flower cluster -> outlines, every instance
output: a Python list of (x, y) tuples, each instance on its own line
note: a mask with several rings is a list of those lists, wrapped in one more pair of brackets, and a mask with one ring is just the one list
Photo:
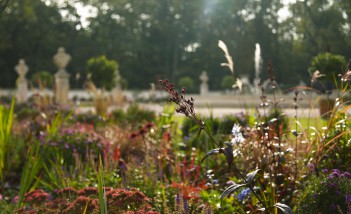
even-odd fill
[(234, 124), (233, 128), (232, 129), (233, 138), (232, 138), (231, 142), (233, 145), (244, 142), (245, 140), (242, 134), (240, 129), (241, 129), (240, 125), (238, 124)]
[(326, 170), (328, 169), (323, 169), (321, 174), (318, 176), (313, 175), (307, 180), (303, 190), (300, 194), (304, 196), (298, 204), (297, 213), (349, 213), (351, 203), (351, 174), (348, 172), (343, 172), (338, 169)]
[(50, 196), (51, 195), (47, 193), (43, 190), (40, 189), (36, 190), (26, 193), (24, 197), (26, 197), (25, 198), (24, 202), (36, 204), (37, 203), (42, 203), (44, 201), (48, 200)]
[[(351, 174), (348, 172), (342, 172), (338, 169), (332, 169), (328, 177), (328, 180), (333, 180), (335, 178), (351, 178)], [(329, 172), (327, 171), (329, 170), (325, 169), (324, 168), (323, 173), (327, 174)]]
[[(59, 190), (52, 196), (43, 190), (35, 190), (25, 194), (24, 201), (26, 206), (16, 210), (16, 213), (24, 214), (37, 213), (46, 213), (50, 214), (59, 213), (91, 213), (96, 214), (100, 212), (98, 193), (98, 189), (93, 187), (87, 187), (80, 190), (76, 190), (73, 188), (64, 188)], [(107, 210), (111, 213), (124, 213), (128, 210), (135, 210), (131, 213), (150, 214), (156, 214), (159, 212), (153, 212), (150, 203), (152, 201), (137, 189), (116, 189), (108, 187), (105, 187), (106, 200)]]
[(169, 82), (166, 78), (166, 80), (159, 80), (159, 82), (166, 93), (170, 94), (169, 101), (173, 102), (179, 106), (175, 109), (177, 113), (181, 113), (190, 118), (194, 119), (196, 118), (195, 114), (194, 105), (194, 98), (186, 99), (185, 96), (186, 92), (186, 88), (183, 87), (180, 93), (174, 89), (174, 84)]
[(245, 188), (247, 189), (242, 190), (240, 194), (239, 193), (237, 197), (239, 201), (244, 201), (247, 197), (251, 196), (251, 192), (249, 188)]

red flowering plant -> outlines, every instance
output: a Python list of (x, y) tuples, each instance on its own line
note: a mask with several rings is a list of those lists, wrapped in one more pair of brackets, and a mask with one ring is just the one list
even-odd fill
[[(78, 190), (71, 188), (64, 188), (57, 191), (51, 195), (43, 190), (36, 190), (26, 193), (24, 198), (25, 206), (15, 211), (15, 213), (21, 214), (42, 213), (50, 214), (63, 213), (89, 213), (96, 214), (100, 213), (100, 206), (98, 196), (98, 188), (88, 187)], [(156, 214), (159, 212), (152, 211), (151, 200), (138, 190), (136, 189), (117, 189), (106, 187), (105, 189), (107, 209), (108, 213), (141, 213)]]
[(182, 162), (177, 164), (177, 170), (181, 180), (182, 181), (178, 182), (173, 181), (172, 184), (172, 188), (178, 188), (180, 191), (183, 198), (187, 200), (194, 199), (192, 200), (197, 200), (200, 196), (201, 191), (205, 189), (206, 189), (206, 183), (207, 183), (206, 179), (202, 179), (200, 174), (201, 170), (201, 166), (195, 164), (196, 156), (196, 150), (194, 150), (191, 156), (191, 158), (189, 161), (185, 156)]

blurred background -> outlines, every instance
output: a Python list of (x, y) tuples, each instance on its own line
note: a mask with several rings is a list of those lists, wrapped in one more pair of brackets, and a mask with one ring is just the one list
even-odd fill
[[(351, 0), (301, 0), (297, 1), (289, 0), (162, 0), (0, 0), (0, 88), (15, 88), (17, 75), (14, 69), (20, 58), (24, 58), (29, 68), (28, 79), (36, 73), (44, 71), (54, 74), (56, 70), (52, 58), (61, 45), (73, 57), (67, 69), (71, 75), (70, 82), (71, 88), (82, 88), (87, 76), (87, 63), (89, 59), (104, 55), (109, 59), (117, 62), (119, 73), (128, 89), (147, 89), (160, 78), (167, 78), (176, 83), (184, 77), (190, 77), (196, 85), (200, 85), (199, 75), (205, 70), (209, 77), (209, 86), (211, 90), (219, 90), (224, 78), (230, 74), (227, 68), (219, 65), (225, 61), (222, 50), (218, 48), (218, 40), (224, 41), (234, 62), (235, 77), (247, 77), (251, 82), (255, 77), (255, 53), (256, 43), (260, 44), (262, 72), (260, 74), (261, 78), (267, 78), (267, 63), (272, 62), (277, 82), (282, 89), (292, 87), (302, 82), (309, 83), (310, 79), (308, 68), (312, 58), (323, 51), (344, 56), (348, 59), (351, 55)], [(198, 87), (194, 87), (194, 92), (198, 92)]]

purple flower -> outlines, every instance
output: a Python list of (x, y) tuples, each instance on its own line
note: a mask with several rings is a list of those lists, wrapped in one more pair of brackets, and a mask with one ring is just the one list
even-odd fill
[(335, 183), (331, 183), (330, 186), (333, 188), (337, 188), (337, 185)]
[(311, 164), (308, 164), (310, 171), (310, 172), (314, 172), (315, 170), (314, 164), (310, 163)]
[(187, 199), (183, 197), (183, 203), (184, 213), (187, 214), (189, 213), (189, 205)]
[(218, 184), (218, 180), (213, 180), (213, 182), (212, 180), (213, 184)]
[(351, 174), (348, 172), (344, 172), (343, 174), (345, 177), (350, 178), (351, 176)]
[(345, 196), (346, 200), (347, 205), (349, 203), (351, 203), (351, 194), (346, 194), (346, 198)]
[(328, 169), (324, 169), (323, 168), (322, 173), (327, 174), (328, 173)]
[(340, 177), (340, 173), (339, 173), (335, 171), (333, 171), (331, 175), (334, 177)]
[(178, 193), (176, 196), (176, 202), (178, 206), (180, 203), (180, 195)]
[(66, 149), (69, 149), (69, 147), (68, 143), (65, 143), (64, 146)]
[(340, 170), (338, 169), (332, 169), (332, 172), (337, 172), (335, 173), (340, 174)]

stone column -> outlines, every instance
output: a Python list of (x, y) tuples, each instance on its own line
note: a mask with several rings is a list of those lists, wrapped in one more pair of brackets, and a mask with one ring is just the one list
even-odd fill
[(15, 69), (19, 76), (17, 80), (17, 89), (16, 94), (17, 102), (20, 103), (26, 102), (28, 98), (28, 84), (26, 79), (25, 76), (28, 71), (28, 68), (25, 63), (24, 59), (20, 59), (18, 64), (15, 68)]
[(204, 95), (208, 94), (209, 89), (208, 84), (208, 82), (207, 84), (209, 77), (208, 79), (207, 72), (205, 71), (203, 71), (199, 78), (201, 80), (200, 91), (200, 95)]
[(65, 69), (71, 59), (71, 57), (69, 54), (65, 53), (65, 49), (62, 47), (60, 47), (57, 52), (53, 58), (54, 64), (57, 66), (58, 70), (56, 74), (55, 75), (55, 89), (54, 94), (56, 103), (60, 104), (65, 105), (69, 104), (69, 99), (68, 95), (69, 91), (69, 78), (70, 76)]

